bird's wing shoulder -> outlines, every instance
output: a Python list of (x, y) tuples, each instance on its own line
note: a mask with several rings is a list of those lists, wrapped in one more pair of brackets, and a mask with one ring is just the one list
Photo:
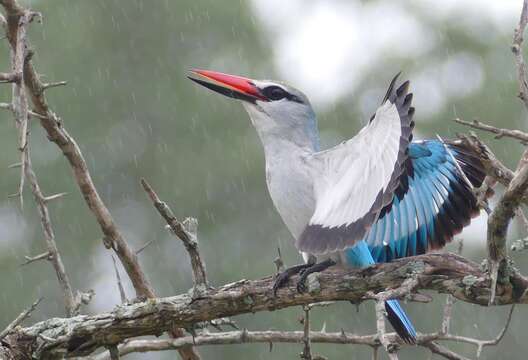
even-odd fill
[(364, 236), (381, 211), (392, 199), (393, 193), (399, 186), (408, 156), (407, 151), (412, 135), (414, 109), (411, 105), (413, 95), (408, 93), (409, 81), (395, 87), (397, 75), (391, 83), (382, 103), (367, 125), (353, 138), (331, 149), (314, 154), (311, 158), (317, 171), (314, 187), (316, 206), (314, 213), (304, 231), (297, 241), (298, 248), (302, 251), (314, 254), (318, 254), (342, 250), (353, 245)]

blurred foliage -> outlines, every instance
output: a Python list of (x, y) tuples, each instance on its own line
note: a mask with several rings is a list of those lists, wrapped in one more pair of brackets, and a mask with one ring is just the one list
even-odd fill
[[(43, 25), (32, 24), (30, 36), (36, 50), (35, 65), (47, 81), (68, 80), (68, 86), (47, 91), (50, 103), (81, 146), (99, 190), (129, 242), (137, 248), (151, 239), (156, 239), (139, 257), (160, 297), (185, 292), (192, 284), (184, 247), (169, 234), (139, 186), (139, 177), (146, 177), (163, 199), (169, 202), (177, 215), (198, 217), (201, 247), (212, 284), (218, 285), (244, 278), (256, 278), (273, 273), (277, 246), (281, 246), (286, 263), (291, 265), (300, 261), (288, 233), (273, 208), (264, 181), (264, 160), (259, 141), (240, 105), (197, 87), (186, 79), (186, 71), (194, 66), (262, 78), (280, 78), (273, 61), (273, 37), (255, 16), (252, 4), (246, 1), (182, 0), (177, 1), (105, 0), (78, 1), (73, 0), (31, 1), (32, 6), (44, 15)], [(373, 112), (391, 75), (402, 68), (408, 76), (428, 70), (430, 81), (443, 81), (435, 66), (449, 54), (463, 51), (478, 57), (484, 76), (478, 90), (462, 98), (449, 98), (449, 103), (422, 122), (417, 108), (417, 129), (422, 136), (452, 136), (462, 129), (450, 120), (456, 116), (469, 120), (476, 117), (500, 126), (526, 129), (526, 119), (516, 95), (515, 71), (509, 48), (511, 33), (490, 36), (484, 41), (474, 38), (458, 16), (436, 23), (419, 5), (407, 9), (435, 31), (442, 40), (421, 57), (384, 55), (349, 93), (327, 106), (318, 106), (319, 122), (328, 144), (353, 135), (361, 127), (363, 115), (358, 109), (361, 92), (374, 89)], [(41, 261), (22, 268), (23, 256), (42, 252), (44, 244), (36, 210), (29, 199), (21, 212), (16, 201), (6, 199), (17, 188), (19, 173), (6, 167), (18, 161), (15, 128), (10, 114), (2, 111), (0, 126), (0, 166), (4, 174), (0, 179), (0, 257), (0, 324), (5, 324), (40, 295), (45, 298), (32, 321), (63, 315), (62, 300), (51, 265)], [(79, 194), (65, 160), (35, 122), (31, 126), (34, 167), (47, 194), (66, 191), (70, 195), (50, 206), (57, 242), (75, 289), (96, 289), (96, 299), (83, 311), (90, 313), (111, 309), (119, 300), (109, 252), (103, 248), (100, 231)], [(364, 333), (373, 332), (375, 324), (372, 304), (363, 304), (358, 309), (346, 303), (313, 311), (313, 329), (320, 329), (325, 322), (327, 331), (343, 329)], [(453, 324), (456, 333), (491, 338), (502, 328), (507, 308), (483, 308), (457, 302)], [(267, 344), (200, 348), (205, 359), (292, 359), (298, 357), (300, 346), (275, 344), (270, 355)], [(524, 359), (528, 348), (525, 338), (525, 308), (518, 309), (504, 341), (497, 347), (485, 350), (482, 359)], [(293, 309), (238, 317), (239, 324), (250, 329), (301, 329), (297, 319), (302, 309)], [(444, 296), (437, 295), (433, 304), (407, 304), (417, 329), (428, 331), (438, 328)], [(315, 351), (333, 359), (368, 358), (369, 348), (314, 345)], [(496, 141), (484, 135), (499, 157), (514, 168), (521, 146), (510, 140)], [(478, 238), (463, 253), (479, 262), (484, 256), (484, 238)], [(0, 44), (0, 70), (9, 69), (8, 45), (4, 39)], [(133, 355), (129, 358), (174, 359), (174, 352)], [(404, 349), (402, 358), (422, 359), (428, 353), (421, 349)], [(471, 357), (473, 347), (453, 344), (452, 348)], [(10, 86), (0, 86), (0, 101), (9, 101)], [(514, 256), (521, 269), (528, 272), (524, 254)], [(415, 95), (418, 104), (430, 95), (423, 89)], [(486, 31), (485, 17), (478, 31)], [(127, 284), (129, 298), (134, 294)]]

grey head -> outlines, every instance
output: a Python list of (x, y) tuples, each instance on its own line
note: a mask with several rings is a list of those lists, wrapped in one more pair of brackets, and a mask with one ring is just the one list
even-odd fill
[(310, 151), (317, 151), (319, 147), (318, 132), (315, 114), (307, 97), (300, 91), (281, 82), (268, 80), (255, 80), (243, 77), (205, 70), (192, 70), (191, 80), (214, 91), (235, 99), (241, 100), (250, 117), (252, 123), (258, 133), (265, 148), (266, 152), (276, 150), (279, 144), (289, 144)]

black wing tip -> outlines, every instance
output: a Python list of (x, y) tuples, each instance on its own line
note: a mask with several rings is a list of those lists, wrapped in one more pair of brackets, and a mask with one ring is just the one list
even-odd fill
[(397, 80), (402, 73), (402, 71), (399, 71), (392, 79), (390, 82), (389, 86), (385, 95), (382, 101), (382, 104), (384, 104), (390, 97), (393, 92)]

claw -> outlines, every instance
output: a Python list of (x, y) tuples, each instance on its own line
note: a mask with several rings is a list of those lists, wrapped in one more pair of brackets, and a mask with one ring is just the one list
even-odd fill
[(301, 264), (289, 268), (280, 273), (276, 276), (275, 282), (273, 288), (273, 292), (274, 296), (276, 296), (278, 290), (286, 285), (291, 277), (299, 273), (312, 266), (311, 264)]
[(317, 272), (321, 272), (330, 267), (336, 265), (336, 262), (330, 259), (328, 259), (320, 263), (313, 264), (307, 267), (303, 268), (300, 272), (300, 276), (299, 280), (297, 284), (297, 290), (300, 294), (307, 290), (306, 282), (309, 275)]

